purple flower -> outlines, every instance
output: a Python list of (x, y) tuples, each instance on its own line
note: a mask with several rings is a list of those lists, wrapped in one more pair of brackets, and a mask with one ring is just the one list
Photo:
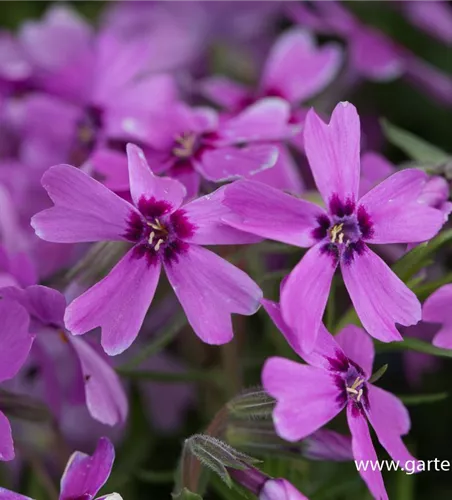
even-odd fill
[[(360, 194), (362, 196), (374, 186), (396, 172), (397, 168), (381, 155), (373, 151), (369, 151), (362, 155), (361, 162), (361, 171)], [(441, 211), (444, 215), (444, 221), (446, 222), (449, 214), (452, 212), (452, 203), (448, 201), (450, 188), (448, 182), (443, 177), (437, 176), (430, 176), (425, 184), (419, 196), (418, 201)]]
[[(0, 302), (0, 316), (1, 320), (0, 329), (0, 383), (12, 379), (18, 372), (26, 361), (32, 345), (34, 337), (29, 332), (29, 320), (28, 315), (24, 308), (17, 304), (7, 299), (2, 299)], [(0, 411), (0, 460), (6, 461), (13, 460), (15, 455), (10, 424), (4, 413)]]
[(403, 11), (405, 15), (412, 23), (432, 36), (445, 43), (450, 46), (452, 45), (452, 11), (451, 7), (447, 2), (431, 0), (426, 1), (402, 2), (398, 2), (398, 7)]
[[(374, 357), (374, 348), (370, 337), (361, 329), (355, 326), (347, 326), (335, 337), (331, 336), (322, 324), (315, 349), (308, 354), (297, 347), (296, 335), (284, 321), (278, 304), (265, 300), (263, 305), (291, 346), (309, 365), (303, 365), (284, 358), (274, 357), (267, 360), (262, 373), (263, 384), (268, 393), (277, 399), (277, 404), (273, 414), (274, 423), (279, 436), (289, 441), (298, 441), (308, 436), (331, 420), (346, 407), (348, 424), (352, 435), (352, 447), (355, 460), (378, 460), (373, 446), (367, 422), (373, 427), (380, 443), (394, 460), (399, 460), (401, 467), (413, 459), (400, 437), (409, 432), (410, 420), (407, 410), (399, 399), (392, 394), (369, 383)], [(380, 471), (369, 470), (359, 472), (376, 499), (388, 499)]]
[[(290, 108), (287, 102), (278, 98), (268, 98), (261, 100), (234, 116), (222, 119), (213, 109), (205, 107), (192, 108), (181, 102), (175, 102), (156, 113), (145, 113), (124, 119), (117, 133), (120, 137), (127, 133), (130, 139), (144, 144), (146, 157), (158, 173), (163, 172), (179, 180), (186, 186), (189, 199), (199, 192), (201, 178), (216, 182), (224, 181), (246, 176), (251, 176), (274, 165), (278, 156), (277, 143), (292, 135), (292, 129), (289, 123)], [(116, 190), (120, 187), (127, 189), (127, 177), (122, 175), (123, 185), (118, 184), (118, 169), (124, 173), (124, 164), (116, 163), (116, 168), (112, 169), (110, 158), (102, 158), (96, 160), (96, 168), (106, 179), (106, 185)]]
[(30, 368), (36, 369), (42, 380), (44, 397), (57, 418), (60, 417), (65, 402), (72, 404), (85, 404), (92, 417), (104, 424), (113, 425), (125, 422), (128, 410), (128, 402), (119, 378), (103, 352), (99, 352), (95, 345), (72, 335), (65, 329), (63, 320), (66, 303), (64, 296), (56, 290), (38, 285), (34, 285), (24, 289), (12, 287), (0, 289), (0, 295), (4, 300), (24, 306), (30, 317), (30, 332), (36, 337), (31, 354), (32, 362)]
[(415, 295), (367, 245), (428, 240), (436, 234), (444, 222), (443, 213), (419, 202), (418, 198), (427, 180), (427, 175), (419, 170), (411, 169), (402, 171), (390, 177), (359, 199), (360, 161), (359, 157), (360, 129), (359, 117), (354, 106), (345, 102), (337, 105), (327, 126), (311, 109), (307, 117), (304, 134), (306, 152), (316, 183), (327, 209), (285, 194), (262, 184), (249, 181), (240, 181), (226, 187), (224, 202), (233, 213), (224, 217), (233, 227), (265, 237), (301, 247), (311, 247), (289, 276), (281, 295), (282, 309), (285, 321), (297, 332), (301, 348), (308, 351), (313, 349), (326, 304), (333, 275), (339, 266), (354, 306), (365, 329), (373, 336), (384, 342), (402, 339), (394, 324), (409, 325), (417, 323), (421, 316), (421, 306)]
[[(262, 98), (275, 96), (285, 99), (291, 106), (290, 123), (297, 126), (300, 131), (306, 114), (305, 109), (298, 109), (299, 105), (324, 89), (336, 75), (342, 61), (342, 53), (337, 44), (331, 43), (318, 47), (310, 33), (295, 27), (283, 34), (276, 42), (272, 48), (263, 69), (260, 81), (256, 89), (252, 89), (222, 76), (213, 76), (200, 83), (203, 94), (218, 105), (233, 113), (242, 111), (246, 107)], [(304, 188), (299, 171), (285, 146), (280, 145), (278, 159), (274, 167), (256, 174), (255, 179), (277, 188), (296, 193), (302, 192)], [(302, 147), (302, 137), (300, 132), (291, 139), (295, 146)]]
[(437, 290), (427, 299), (423, 305), (422, 316), (423, 321), (430, 323), (440, 324), (441, 328), (436, 334), (432, 342), (435, 346), (447, 349), (452, 349), (452, 314), (450, 308), (452, 301), (452, 285), (448, 284), (443, 286)]
[(288, 481), (284, 479), (270, 479), (266, 481), (259, 495), (259, 500), (308, 500), (307, 497), (302, 494)]
[(293, 4), (290, 8), (293, 18), (303, 26), (307, 26), (319, 33), (341, 37), (347, 40), (349, 53), (350, 69), (352, 73), (374, 81), (388, 81), (402, 76), (412, 84), (429, 93), (441, 102), (450, 106), (452, 102), (452, 79), (445, 73), (420, 59), (404, 47), (399, 45), (384, 34), (373, 28), (362, 23), (340, 3), (335, 1), (317, 2), (312, 5), (313, 9), (301, 3)]
[[(95, 451), (92, 456), (77, 451), (73, 453), (68, 462), (60, 483), (60, 493), (59, 500), (72, 500), (76, 499), (85, 500), (95, 500), (95, 496), (106, 482), (111, 472), (115, 456), (114, 448), (111, 442), (106, 438), (101, 438), (98, 443)], [(0, 498), (3, 500), (33, 500), (28, 497), (0, 488)], [(101, 497), (97, 497), (97, 500), (122, 500), (122, 497), (116, 493), (112, 493)]]
[(253, 466), (249, 464), (242, 464), (242, 468), (227, 467), (227, 471), (230, 476), (245, 489), (257, 496), (258, 500), (309, 500), (305, 496), (298, 491), (290, 482), (283, 478), (274, 479)]
[[(88, 23), (74, 11), (64, 6), (52, 6), (41, 20), (25, 22), (19, 34), (19, 41), (33, 68), (30, 86), (55, 97), (53, 107), (60, 107), (61, 117), (57, 117), (56, 122), (67, 125), (66, 121), (76, 113), (75, 126), (69, 130), (55, 126), (51, 132), (40, 129), (40, 137), (58, 135), (57, 146), (63, 148), (72, 142), (70, 150), (72, 162), (81, 165), (95, 148), (102, 147), (110, 131), (117, 128), (117, 124), (129, 113), (149, 111), (167, 104), (176, 97), (176, 88), (170, 75), (149, 73), (151, 56), (147, 38), (143, 36), (125, 40), (106, 28), (96, 35)], [(40, 116), (40, 125), (44, 117)]]
[(186, 192), (182, 184), (173, 179), (156, 177), (150, 169), (141, 150), (130, 144), (128, 148), (130, 184), (133, 206), (81, 171), (68, 165), (61, 165), (50, 168), (43, 177), (43, 184), (55, 204), (53, 208), (44, 211), (32, 218), (32, 224), (40, 238), (60, 243), (111, 240), (128, 241), (134, 245), (105, 278), (72, 302), (66, 310), (65, 321), (67, 328), (77, 336), (100, 326), (102, 330), (102, 345), (108, 354), (116, 355), (128, 348), (137, 336), (155, 292), (162, 266), (194, 330), (201, 339), (210, 344), (223, 344), (233, 337), (231, 313), (250, 315), (258, 309), (262, 293), (258, 286), (241, 270), (201, 246), (206, 245), (247, 243), (256, 239), (219, 222), (227, 210), (222, 204), (224, 188), (181, 207)]
[(320, 47), (316, 46), (314, 38), (306, 31), (299, 28), (294, 28), (281, 35), (272, 48), (263, 69), (260, 82), (256, 89), (251, 89), (222, 76), (214, 76), (202, 81), (202, 89), (204, 94), (215, 103), (230, 111), (240, 111), (257, 100), (266, 97), (282, 97), (294, 107), (311, 98), (329, 84), (337, 73), (342, 59), (341, 51), (338, 45), (333, 42)]

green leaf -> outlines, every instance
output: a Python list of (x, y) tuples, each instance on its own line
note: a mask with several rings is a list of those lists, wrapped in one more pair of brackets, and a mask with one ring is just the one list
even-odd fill
[(436, 280), (426, 283), (418, 285), (412, 288), (416, 294), (419, 300), (423, 302), (425, 300), (433, 293), (442, 286), (447, 284), (452, 283), (452, 273), (449, 273)]
[(406, 405), (411, 405), (426, 404), (435, 403), (447, 399), (450, 395), (446, 392), (439, 393), (430, 394), (408, 395), (398, 395), (398, 398)]
[(428, 242), (419, 245), (406, 254), (393, 265), (392, 269), (405, 283), (426, 266), (429, 262), (430, 256), (436, 252), (440, 248), (447, 243), (452, 241), (452, 229), (449, 229), (442, 232)]
[(376, 349), (378, 352), (393, 351), (399, 351), (410, 350), (440, 357), (452, 358), (452, 350), (444, 349), (436, 347), (429, 343), (416, 338), (405, 337), (404, 342), (396, 342), (386, 343), (376, 342)]
[(178, 493), (174, 494), (173, 492), (172, 496), (173, 500), (203, 500), (203, 498), (199, 495), (190, 491), (186, 488), (183, 489), (183, 490)]
[(384, 133), (389, 142), (398, 147), (405, 152), (407, 156), (414, 160), (432, 164), (441, 163), (450, 160), (450, 155), (449, 155), (438, 147), (431, 144), (412, 133), (398, 127), (383, 119), (381, 122)]
[(369, 382), (370, 383), (374, 383), (380, 379), (384, 374), (387, 370), (388, 366), (388, 364), (386, 364), (381, 367), (370, 377)]

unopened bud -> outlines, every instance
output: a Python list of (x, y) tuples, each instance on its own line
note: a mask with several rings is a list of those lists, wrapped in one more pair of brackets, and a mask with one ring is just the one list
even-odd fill
[(314, 460), (345, 461), (349, 461), (354, 459), (352, 448), (351, 437), (343, 435), (331, 430), (323, 429), (314, 433), (302, 441), (302, 454), (307, 458)]
[(193, 455), (204, 465), (220, 476), (227, 485), (231, 487), (232, 483), (228, 470), (244, 470), (250, 467), (255, 463), (260, 461), (240, 452), (218, 439), (207, 435), (198, 434), (193, 436), (187, 440), (185, 444), (185, 453), (189, 452)]
[(264, 485), (259, 495), (259, 500), (308, 500), (307, 497), (300, 493), (291, 483), (284, 479), (269, 479)]
[(250, 389), (240, 394), (227, 403), (227, 407), (230, 413), (237, 418), (252, 419), (257, 419), (270, 417), (274, 409), (276, 402), (276, 400), (267, 393), (264, 389), (259, 387), (255, 389)]

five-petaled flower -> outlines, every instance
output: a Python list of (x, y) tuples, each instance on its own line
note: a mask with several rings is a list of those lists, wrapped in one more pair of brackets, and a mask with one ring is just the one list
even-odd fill
[(437, 233), (444, 222), (443, 212), (426, 205), (419, 197), (428, 178), (424, 172), (416, 169), (403, 170), (389, 177), (363, 196), (358, 199), (360, 171), (360, 122), (355, 107), (349, 103), (344, 102), (337, 105), (327, 126), (311, 109), (306, 119), (304, 133), (305, 149), (317, 187), (326, 204), (326, 210), (314, 204), (283, 193), (260, 183), (249, 181), (240, 181), (226, 187), (224, 202), (232, 212), (222, 218), (233, 227), (264, 237), (303, 247), (311, 247), (289, 276), (281, 296), (282, 312), (285, 320), (298, 334), (300, 345), (306, 352), (314, 348), (334, 273), (339, 265), (353, 304), (364, 327), (371, 335), (384, 342), (402, 340), (401, 335), (395, 327), (396, 323), (407, 326), (417, 323), (421, 318), (421, 306), (415, 295), (367, 245), (374, 244), (421, 242), (429, 239)]
[(97, 327), (102, 327), (102, 345), (108, 354), (116, 355), (128, 348), (137, 336), (155, 292), (162, 265), (195, 333), (206, 343), (221, 344), (230, 341), (233, 335), (231, 313), (251, 315), (258, 309), (262, 291), (244, 272), (200, 245), (235, 244), (256, 241), (254, 237), (219, 222), (227, 210), (221, 202), (224, 190), (220, 189), (180, 207), (187, 191), (182, 184), (173, 179), (155, 176), (150, 169), (141, 150), (136, 146), (128, 145), (130, 187), (133, 204), (126, 201), (80, 170), (68, 165), (53, 166), (43, 175), (43, 184), (56, 206), (35, 215), (31, 222), (38, 235), (45, 240), (61, 243), (115, 240), (131, 242), (133, 246), (106, 277), (72, 302), (65, 311), (65, 325), (75, 335), (83, 334)]
[[(100, 438), (95, 451), (92, 456), (86, 454), (78, 451), (73, 453), (68, 462), (60, 483), (60, 491), (59, 500), (122, 500), (122, 496), (117, 493), (107, 494), (97, 498), (96, 495), (109, 478), (115, 457), (115, 451), (111, 442), (106, 438)], [(5, 500), (33, 500), (30, 498), (5, 489), (0, 487), (0, 499)]]
[[(278, 401), (273, 416), (275, 427), (281, 437), (290, 441), (298, 441), (308, 436), (327, 423), (346, 408), (348, 424), (352, 435), (352, 449), (356, 461), (376, 461), (377, 457), (371, 438), (367, 422), (373, 427), (380, 443), (394, 460), (399, 462), (402, 468), (409, 461), (409, 466), (416, 463), (400, 438), (410, 430), (410, 419), (406, 408), (396, 396), (370, 383), (374, 354), (374, 347), (371, 339), (362, 329), (352, 325), (345, 327), (335, 338), (321, 325), (315, 349), (308, 354), (299, 348), (296, 333), (284, 322), (279, 305), (264, 299), (263, 305), (290, 345), (308, 364), (304, 365), (290, 360), (278, 357), (269, 358), (263, 368), (262, 378), (264, 389)], [(374, 497), (383, 500), (388, 498), (380, 471), (369, 469), (359, 471)]]

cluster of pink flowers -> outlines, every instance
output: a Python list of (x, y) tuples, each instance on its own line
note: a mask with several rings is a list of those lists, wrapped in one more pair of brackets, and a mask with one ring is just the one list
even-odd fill
[[(108, 8), (98, 31), (67, 6), (52, 6), (40, 20), (26, 21), (16, 33), (0, 33), (0, 378), (5, 390), (43, 400), (65, 439), (79, 443), (85, 424), (88, 446), (99, 433), (91, 422), (120, 427), (127, 422), (129, 410), (128, 390), (115, 361), (143, 349), (150, 334), (179, 309), (170, 296), (168, 313), (162, 300), (154, 301), (163, 270), (193, 332), (205, 343), (218, 346), (233, 340), (232, 315), (253, 316), (261, 306), (304, 364), (276, 356), (261, 360), (263, 389), (276, 401), (271, 417), (278, 437), (293, 443), (308, 439), (345, 409), (351, 437), (346, 458), (377, 460), (368, 424), (390, 456), (402, 464), (415, 460), (401, 438), (410, 431), (410, 417), (401, 399), (373, 384), (374, 338), (384, 343), (403, 342), (404, 327), (433, 323), (442, 325), (433, 340), (433, 346), (452, 350), (452, 285), (445, 284), (421, 303), (412, 286), (395, 273), (385, 252), (396, 243), (398, 255), (440, 234), (452, 209), (447, 181), (417, 168), (398, 169), (377, 152), (362, 150), (361, 124), (357, 108), (342, 98), (362, 80), (385, 81), (402, 77), (447, 106), (452, 106), (452, 79), (353, 16), (338, 2), (295, 3), (223, 2), (216, 6), (202, 2), (126, 2)], [(259, 276), (250, 277), (249, 266), (229, 257), (258, 247), (266, 239), (307, 250), (281, 283), (279, 303), (264, 297)], [(93, 499), (110, 475), (115, 451), (109, 439), (102, 437), (93, 455), (73, 453), (61, 481), (60, 499)], [(259, 64), (257, 83), (250, 85), (205, 71), (207, 45), (220, 38), (246, 47)], [(156, 428), (178, 428), (184, 410), (195, 398), (185, 385), (164, 389), (150, 386), (142, 389)], [(288, 480), (271, 478), (250, 466), (239, 473), (227, 463), (231, 477), (262, 500), (306, 499)], [(333, 336), (323, 322), (333, 280), (342, 280), (361, 327), (349, 324)], [(429, 8), (399, 7), (409, 20), (428, 32), (440, 17), (442, 29), (434, 33), (449, 44), (452, 36), (452, 12), (443, 3), (431, 2)], [(0, 395), (0, 460), (12, 461), (24, 423), (11, 426)], [(373, 496), (379, 500), (388, 498), (380, 470), (359, 471)], [(145, 366), (167, 372), (184, 373), (183, 361), (163, 352)], [(341, 460), (336, 434), (316, 440), (317, 454)], [(283, 13), (294, 24), (270, 43), (268, 24)], [(0, 500), (28, 499), (0, 487)], [(318, 33), (342, 39), (318, 44)], [(235, 20), (234, 29), (222, 32), (224, 18)], [(117, 492), (98, 499), (121, 499)], [(65, 430), (71, 417), (77, 424)]]

